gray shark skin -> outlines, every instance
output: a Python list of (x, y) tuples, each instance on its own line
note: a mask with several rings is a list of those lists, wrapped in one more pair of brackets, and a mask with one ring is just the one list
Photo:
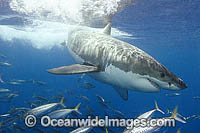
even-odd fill
[[(183, 81), (161, 64), (152, 57), (145, 52), (138, 48), (128, 43), (121, 41), (110, 36), (111, 24), (108, 24), (102, 33), (82, 30), (80, 29), (75, 29), (69, 33), (68, 38), (67, 46), (70, 53), (74, 59), (78, 64), (87, 64), (90, 66), (98, 67), (97, 71), (92, 72), (88, 70), (88, 75), (95, 79), (108, 84), (112, 85), (124, 100), (128, 100), (128, 90), (131, 90), (143, 92), (159, 92), (161, 88), (172, 90), (181, 90), (188, 87)], [(46, 70), (51, 73), (57, 74), (50, 70)], [(87, 73), (84, 67), (83, 72)]]

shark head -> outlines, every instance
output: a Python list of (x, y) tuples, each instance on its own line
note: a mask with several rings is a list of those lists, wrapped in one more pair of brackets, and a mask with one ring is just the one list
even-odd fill
[(182, 79), (177, 76), (173, 73), (163, 66), (162, 65), (160, 70), (159, 68), (159, 72), (158, 70), (156, 78), (155, 80), (152, 80), (159, 85), (159, 87), (164, 89), (171, 90), (182, 90), (186, 88), (187, 88), (187, 86), (183, 81)]

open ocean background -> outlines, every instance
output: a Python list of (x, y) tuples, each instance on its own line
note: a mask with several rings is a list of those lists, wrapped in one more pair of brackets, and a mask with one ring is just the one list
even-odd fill
[[(13, 65), (9, 67), (4, 67), (0, 66), (0, 73), (3, 74), (2, 78), (5, 82), (14, 79), (34, 80), (46, 82), (46, 85), (39, 85), (28, 83), (24, 83), (20, 85), (16, 85), (0, 84), (0, 88), (8, 88), (13, 92), (17, 92), (19, 96), (15, 97), (9, 102), (0, 102), (0, 114), (4, 114), (9, 111), (10, 107), (22, 107), (31, 108), (24, 102), (34, 100), (33, 95), (42, 96), (49, 99), (62, 93), (69, 102), (63, 103), (69, 107), (75, 106), (80, 102), (82, 103), (80, 109), (84, 116), (87, 112), (84, 108), (86, 105), (93, 109), (96, 115), (105, 116), (104, 110), (108, 115), (113, 113), (97, 103), (96, 93), (111, 102), (109, 105), (125, 114), (127, 118), (134, 118), (145, 112), (154, 108), (154, 99), (158, 102), (159, 108), (166, 112), (168, 108), (172, 110), (178, 104), (178, 112), (185, 117), (189, 117), (196, 114), (200, 114), (200, 99), (192, 98), (200, 95), (199, 87), (200, 77), (200, 0), (138, 0), (134, 1), (132, 5), (121, 12), (114, 14), (112, 20), (113, 36), (119, 39), (134, 45), (148, 53), (184, 80), (189, 87), (182, 91), (177, 91), (182, 95), (171, 97), (166, 94), (175, 92), (163, 90), (159, 93), (144, 93), (129, 91), (129, 97), (128, 101), (123, 101), (110, 85), (104, 84), (85, 75), (83, 79), (97, 87), (89, 90), (79, 87), (78, 84), (83, 84), (83, 81), (78, 81), (81, 75), (58, 76), (47, 73), (46, 69), (75, 63), (65, 47), (61, 46), (60, 43), (67, 39), (67, 34), (71, 27), (79, 24), (80, 19), (77, 11), (69, 12), (62, 15), (63, 10), (71, 10), (79, 7), (78, 0), (75, 1), (71, 0), (71, 4), (75, 7), (67, 5), (58, 11), (51, 7), (46, 5), (38, 0), (29, 0), (29, 4), (22, 0), (9, 0), (11, 1), (0, 0), (0, 52), (8, 57), (6, 59), (0, 58), (0, 62), (6, 61)], [(157, 132), (167, 132), (172, 133), (176, 132), (179, 127), (181, 128), (181, 133), (198, 133), (200, 130), (200, 118), (188, 121), (185, 125), (177, 122), (177, 128), (163, 128)], [(75, 98), (66, 92), (67, 88), (71, 90), (78, 96), (83, 95), (89, 98), (89, 103), (80, 98)], [(116, 128), (112, 128), (113, 132), (120, 133), (124, 129)], [(114, 0), (109, 3), (105, 8), (109, 8)], [(26, 132), (37, 132), (30, 129), (26, 129)], [(71, 130), (65, 129), (59, 129), (64, 132), (68, 132)], [(106, 132), (96, 128), (95, 132)], [(47, 128), (41, 128), (46, 131), (50, 130)], [(14, 132), (10, 128), (7, 132)], [(20, 123), (24, 128), (23, 120)], [(50, 5), (56, 5), (56, 2), (52, 0), (55, 3)], [(64, 1), (60, 1), (64, 6)], [(70, 19), (70, 22), (65, 19), (66, 18)], [(12, 8), (9, 6), (11, 2)]]

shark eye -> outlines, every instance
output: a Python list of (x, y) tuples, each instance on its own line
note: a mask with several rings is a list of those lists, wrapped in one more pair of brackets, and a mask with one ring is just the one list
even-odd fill
[(171, 86), (171, 82), (168, 82), (169, 86)]
[(161, 72), (160, 75), (162, 78), (165, 77), (165, 74)]

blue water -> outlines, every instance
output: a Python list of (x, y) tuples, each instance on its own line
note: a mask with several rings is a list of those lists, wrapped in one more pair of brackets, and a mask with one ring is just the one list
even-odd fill
[[(172, 93), (169, 91), (163, 90), (159, 93), (142, 93), (133, 91), (129, 92), (129, 97), (128, 101), (123, 101), (111, 86), (102, 83), (93, 79), (86, 75), (83, 78), (97, 87), (90, 90), (83, 89), (77, 86), (80, 75), (57, 76), (47, 73), (46, 69), (75, 63), (68, 52), (67, 48), (55, 46), (49, 50), (50, 49), (38, 49), (31, 45), (29, 40), (14, 39), (11, 41), (0, 38), (0, 52), (9, 57), (6, 59), (0, 59), (0, 61), (7, 61), (13, 65), (10, 67), (0, 67), (0, 73), (3, 73), (3, 78), (6, 82), (12, 79), (23, 79), (27, 80), (32, 79), (46, 82), (47, 85), (42, 86), (26, 83), (17, 86), (0, 84), (0, 88), (8, 88), (19, 93), (18, 97), (13, 98), (11, 102), (0, 102), (0, 114), (7, 113), (11, 106), (31, 108), (30, 106), (24, 102), (34, 100), (33, 95), (43, 96), (50, 99), (51, 97), (56, 96), (61, 93), (69, 100), (66, 106), (72, 107), (81, 102), (83, 107), (87, 105), (94, 110), (96, 115), (104, 116), (104, 108), (96, 102), (96, 94), (99, 94), (107, 100), (112, 102), (109, 105), (124, 113), (126, 117), (136, 117), (141, 114), (154, 108), (154, 99), (158, 102), (160, 108), (166, 112), (167, 108), (172, 109), (178, 104), (178, 112), (186, 117), (200, 113), (200, 101), (192, 98), (195, 96), (200, 96), (199, 86), (200, 72), (200, 1), (196, 0), (190, 0), (186, 1), (180, 0), (155, 0), (153, 1), (144, 0), (140, 1), (136, 1), (136, 3), (123, 11), (113, 16), (112, 27), (120, 29), (120, 31), (124, 31), (139, 39), (116, 37), (119, 39), (132, 44), (148, 53), (164, 65), (170, 70), (183, 79), (188, 86), (185, 90), (179, 91), (180, 96), (172, 97), (165, 96), (166, 93)], [(177, 123), (177, 128), (164, 128), (158, 131), (159, 133), (164, 131), (172, 133), (176, 132), (179, 127), (181, 128), (181, 133), (195, 132), (199, 132), (200, 128), (199, 125), (200, 119), (196, 119), (190, 121), (185, 124)], [(90, 104), (79, 98), (76, 98), (66, 93), (66, 89), (70, 89), (78, 96), (81, 94), (88, 97), (90, 100)], [(3, 7), (0, 11), (1, 15), (11, 15), (13, 12)], [(112, 128), (113, 132), (122, 132), (124, 129)], [(84, 108), (80, 108), (80, 112), (86, 113)], [(26, 129), (26, 133), (32, 131), (31, 129)], [(104, 132), (101, 130), (95, 129), (96, 132)], [(70, 130), (60, 129), (62, 131), (68, 132)], [(43, 127), (43, 130), (49, 131), (49, 129)], [(7, 132), (13, 132), (9, 128)], [(20, 124), (25, 127), (22, 121)]]

